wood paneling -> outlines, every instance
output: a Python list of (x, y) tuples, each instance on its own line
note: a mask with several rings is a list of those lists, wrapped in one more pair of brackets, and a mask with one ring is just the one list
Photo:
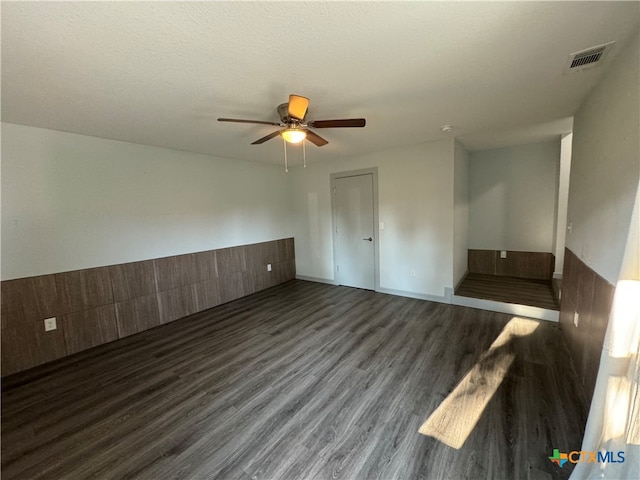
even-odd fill
[(42, 322), (28, 322), (3, 329), (1, 334), (2, 354), (2, 370), (4, 375), (21, 371), (43, 363), (63, 357), (67, 355), (64, 336), (64, 326), (58, 321), (58, 329), (53, 331), (45, 332)]
[(211, 279), (194, 285), (194, 291), (196, 303), (196, 310), (200, 311), (212, 308), (222, 303), (220, 296), (219, 279)]
[(42, 276), (11, 280), (2, 282), (1, 293), (1, 308), (0, 315), (3, 329), (10, 326), (17, 326), (25, 323), (38, 321), (53, 316), (59, 309), (59, 305), (54, 275), (42, 275)]
[(498, 252), (491, 250), (468, 250), (468, 272), (473, 273), (491, 275), (495, 275), (496, 269), (496, 260)]
[(201, 252), (193, 254), (196, 268), (196, 279), (203, 281), (214, 279), (218, 276), (217, 268), (216, 251), (214, 250)]
[(153, 260), (157, 281), (157, 290), (161, 292), (170, 290), (197, 282), (202, 280), (199, 275), (199, 271), (196, 265), (195, 256), (192, 254), (185, 254), (162, 258)]
[(267, 283), (264, 278), (265, 276), (261, 270), (252, 269), (241, 273), (242, 283), (242, 290), (245, 295), (249, 295), (254, 293), (264, 288), (263, 284)]
[(197, 312), (195, 293), (194, 288), (190, 285), (185, 286), (166, 291), (160, 292), (157, 294), (160, 317), (160, 323), (167, 323), (191, 314)]
[(220, 277), (219, 289), (221, 302), (224, 303), (237, 299), (244, 296), (243, 272), (237, 272), (233, 273), (228, 273), (221, 276)]
[(119, 339), (160, 325), (160, 318), (156, 293), (149, 295), (135, 298), (119, 302), (115, 304), (118, 333)]
[[(595, 385), (607, 325), (615, 291), (615, 287), (606, 281), (577, 257), (568, 247), (565, 252), (561, 293), (560, 323), (575, 365), (586, 393), (588, 399), (591, 399)], [(578, 327), (574, 327), (574, 315), (577, 311), (579, 316)]]
[(277, 258), (277, 248), (274, 242), (271, 244), (254, 244), (245, 246), (244, 251), (245, 265), (245, 269), (255, 268), (268, 265), (266, 263), (273, 263)]
[(583, 356), (585, 364), (584, 369), (584, 384), (589, 387), (588, 392), (592, 392), (595, 388), (595, 385), (600, 362), (600, 353), (603, 345), (608, 324), (608, 320), (613, 303), (615, 291), (615, 287), (607, 282), (604, 278), (596, 274), (594, 279), (593, 296), (589, 318), (589, 329), (586, 340), (587, 348), (584, 350), (592, 352)]
[[(8, 375), (69, 354), (145, 330), (244, 296), (295, 278), (294, 241), (290, 238), (267, 242), (129, 263), (6, 281), (1, 283), (1, 315), (3, 335), (2, 364), (2, 375)], [(58, 331), (44, 333), (43, 320), (49, 317), (58, 317)], [(266, 267), (270, 262), (273, 271), (267, 272)]]
[(103, 267), (60, 273), (55, 275), (55, 280), (60, 303), (61, 312), (66, 313), (75, 312), (113, 303), (113, 296), (111, 282), (108, 269)]
[(496, 266), (496, 274), (506, 276), (531, 279), (547, 280), (551, 281), (555, 256), (550, 253), (536, 252), (525, 252), (507, 251), (507, 259), (501, 259), (499, 254), (497, 255)]
[(293, 239), (281, 239), (276, 242), (276, 251), (277, 255), (276, 260), (278, 262), (283, 262), (291, 259), (295, 257), (293, 249)]
[(229, 274), (240, 272), (245, 270), (244, 253), (244, 247), (232, 247), (231, 248), (217, 249), (216, 253), (217, 270), (219, 278)]
[(108, 267), (115, 302), (142, 297), (156, 293), (156, 286), (153, 261), (149, 260), (147, 261), (135, 262), (117, 265)]
[[(548, 460), (554, 447), (567, 451), (581, 449), (585, 399), (558, 326), (546, 321), (514, 320), (508, 315), (316, 283), (293, 281), (281, 286), (35, 369), (2, 380), (2, 480), (67, 478), (314, 479), (567, 479), (575, 465), (560, 468)], [(417, 432), (440, 405), (448, 405), (452, 433), (469, 432), (459, 448), (452, 448), (438, 439)], [(488, 384), (500, 385), (488, 402), (484, 395)], [(460, 393), (457, 384), (468, 385), (474, 387)], [(519, 321), (530, 327), (517, 334)], [(505, 341), (491, 348), (501, 334)]]
[(62, 316), (61, 321), (63, 328), (65, 339), (66, 351), (68, 355), (105, 343), (118, 339), (118, 330), (116, 320), (114, 305), (106, 305), (96, 308), (72, 313)]
[(547, 280), (551, 280), (555, 258), (553, 254), (542, 252), (529, 252), (507, 251), (507, 258), (500, 258), (500, 251), (486, 250), (468, 250), (468, 269), (469, 273), (506, 276), (520, 278)]

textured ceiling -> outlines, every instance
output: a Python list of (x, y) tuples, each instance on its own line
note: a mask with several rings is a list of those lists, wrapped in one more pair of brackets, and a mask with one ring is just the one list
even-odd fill
[[(306, 154), (315, 159), (342, 157), (442, 138), (441, 124), (455, 125), (454, 135), (472, 150), (539, 140), (571, 130), (571, 118), (583, 98), (604, 73), (619, 48), (629, 41), (639, 22), (639, 2), (339, 2), (33, 2), (2, 2), (2, 121), (253, 161), (282, 162), (282, 143), (277, 138), (257, 147), (249, 143), (273, 131), (273, 127), (216, 122), (217, 116), (277, 120), (276, 105), (286, 102), (289, 92), (311, 97), (308, 119), (366, 117), (365, 129), (327, 129), (318, 132), (331, 142), (322, 149), (311, 145)], [(614, 40), (617, 46), (601, 67), (567, 75), (562, 73), (569, 53)]]

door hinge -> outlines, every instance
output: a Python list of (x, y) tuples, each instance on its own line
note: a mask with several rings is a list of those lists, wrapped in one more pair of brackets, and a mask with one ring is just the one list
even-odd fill
[(339, 265), (337, 265), (336, 268), (339, 273)]

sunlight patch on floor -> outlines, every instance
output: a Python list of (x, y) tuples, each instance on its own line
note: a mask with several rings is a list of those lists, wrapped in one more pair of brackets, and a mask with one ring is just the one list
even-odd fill
[(528, 336), (534, 332), (539, 325), (539, 321), (514, 317), (507, 324), (493, 343), (476, 364), (419, 429), (419, 433), (432, 437), (451, 447), (458, 449), (462, 446), (474, 428), (487, 405), (504, 379), (515, 357), (515, 353), (512, 343), (516, 338)]

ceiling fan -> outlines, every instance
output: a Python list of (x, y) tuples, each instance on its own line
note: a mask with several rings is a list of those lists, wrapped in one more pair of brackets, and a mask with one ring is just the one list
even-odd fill
[(218, 118), (217, 120), (223, 122), (229, 122), (259, 124), (278, 126), (282, 128), (251, 143), (254, 145), (261, 144), (279, 135), (288, 143), (301, 143), (305, 138), (319, 147), (326, 145), (329, 142), (309, 129), (332, 128), (359, 127), (364, 127), (367, 122), (364, 118), (305, 121), (305, 119), (308, 109), (309, 99), (298, 95), (291, 94), (289, 97), (289, 102), (282, 104), (277, 107), (277, 111), (280, 118), (280, 122), (275, 122), (255, 120), (250, 120), (226, 118)]

